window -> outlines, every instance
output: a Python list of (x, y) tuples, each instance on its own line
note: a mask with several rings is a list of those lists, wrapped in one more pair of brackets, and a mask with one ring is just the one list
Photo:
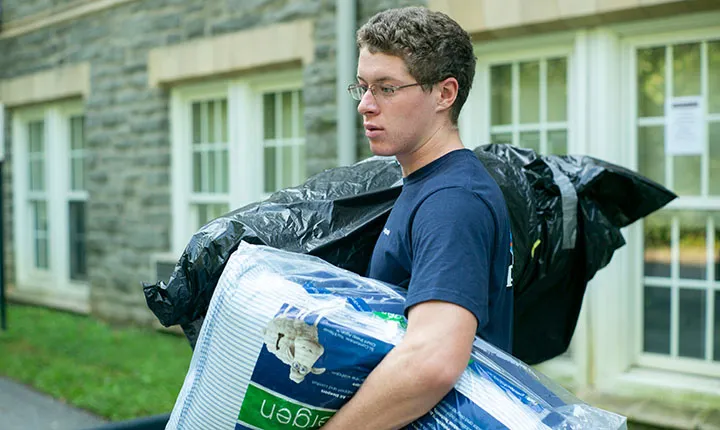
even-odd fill
[(69, 137), (70, 146), (69, 155), (69, 162), (70, 186), (68, 195), (69, 245), (68, 253), (70, 260), (70, 278), (74, 280), (85, 280), (87, 276), (87, 268), (85, 216), (87, 195), (86, 184), (86, 156), (84, 116), (77, 115), (70, 118)]
[(303, 95), (301, 88), (302, 81), (300, 73), (280, 73), (257, 78), (179, 88), (173, 91), (172, 131), (173, 135), (173, 206), (174, 216), (173, 251), (181, 252), (190, 236), (209, 221), (232, 210), (264, 199), (277, 190), (301, 184), (307, 178)]
[[(638, 166), (640, 172), (671, 189), (681, 197), (664, 210), (645, 219), (643, 225), (643, 271), (640, 361), (643, 365), (720, 376), (720, 40), (700, 40), (680, 43), (643, 46), (635, 49), (636, 82), (635, 131)], [(666, 152), (667, 103), (671, 97), (700, 96), (703, 100), (704, 116), (703, 149), (699, 154), (673, 155)]]
[(302, 94), (300, 90), (295, 91), (273, 92), (263, 94), (263, 113), (264, 179), (264, 193), (268, 194), (280, 189), (296, 185), (306, 177), (305, 160), (305, 146), (303, 117)]
[(15, 248), (19, 291), (42, 290), (47, 296), (67, 300), (87, 299), (87, 264), (85, 216), (87, 198), (85, 161), (87, 148), (85, 144), (84, 117), (79, 103), (58, 103), (46, 106), (15, 110), (13, 127), (13, 186), (18, 204), (14, 206), (15, 232)]
[(488, 98), (490, 123), (490, 141), (494, 143), (507, 143), (531, 149), (543, 154), (566, 154), (568, 149), (568, 61), (566, 56), (544, 58), (537, 60), (527, 60), (496, 63), (489, 66), (489, 79), (490, 97)]
[(191, 209), (192, 225), (198, 228), (210, 220), (228, 212), (229, 208), (229, 165), (228, 150), (229, 146), (228, 133), (228, 124), (227, 99), (221, 98), (193, 102), (191, 106), (192, 142), (191, 150), (192, 156), (192, 172)]

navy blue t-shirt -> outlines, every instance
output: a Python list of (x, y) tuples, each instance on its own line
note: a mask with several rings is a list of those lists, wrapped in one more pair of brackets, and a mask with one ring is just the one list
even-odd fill
[(405, 313), (412, 306), (425, 301), (435, 300), (453, 303), (465, 308), (474, 314), (478, 322), (477, 334), (490, 343), (511, 353), (513, 298), (510, 275), (512, 255), (511, 233), (506, 205), (500, 188), (471, 150), (462, 149), (450, 152), (404, 178), (403, 189), (393, 208), (375, 247), (368, 271), (369, 277), (407, 288), (408, 292)]

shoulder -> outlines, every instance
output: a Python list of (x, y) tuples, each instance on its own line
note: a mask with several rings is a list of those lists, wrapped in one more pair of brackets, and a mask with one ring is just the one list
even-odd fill
[(426, 195), (424, 199), (418, 203), (416, 211), (416, 217), (420, 217), (446, 221), (455, 220), (460, 221), (481, 220), (489, 218), (495, 220), (496, 216), (493, 211), (490, 202), (480, 194), (465, 187), (459, 186), (451, 186), (438, 189)]

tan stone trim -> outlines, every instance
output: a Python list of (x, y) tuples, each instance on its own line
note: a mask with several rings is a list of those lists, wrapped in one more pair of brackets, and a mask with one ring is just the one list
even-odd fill
[(81, 63), (75, 65), (63, 67), (0, 81), (0, 99), (8, 108), (17, 106), (63, 99), (74, 97), (86, 97), (90, 91), (90, 63)]
[(113, 7), (138, 0), (79, 0), (68, 4), (51, 8), (33, 15), (10, 22), (4, 23), (2, 31), (0, 31), (0, 39), (14, 37), (40, 29), (49, 26), (72, 20)]
[[(445, 13), (454, 18), (468, 32), (475, 35), (485, 33), (501, 35), (508, 29), (519, 29), (524, 28), (530, 32), (538, 30), (553, 30), (632, 19), (651, 18), (657, 9), (666, 14), (688, 12), (694, 9), (710, 8), (714, 0), (534, 0), (530, 1), (520, 0), (428, 0), (428, 7)], [(524, 32), (520, 30), (512, 34)]]
[(149, 86), (153, 87), (164, 84), (261, 68), (280, 64), (295, 63), (310, 64), (314, 59), (313, 24), (308, 19), (286, 23), (276, 24), (263, 27), (190, 42), (174, 46), (151, 49), (149, 54), (148, 67)]

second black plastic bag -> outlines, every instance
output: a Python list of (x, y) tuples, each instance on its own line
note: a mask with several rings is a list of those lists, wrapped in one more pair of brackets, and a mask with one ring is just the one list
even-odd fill
[[(474, 151), (503, 191), (510, 215), (515, 257), (513, 272), (515, 304), (513, 355), (531, 365), (561, 355), (568, 347), (576, 325), (587, 283), (599, 269), (608, 264), (615, 250), (625, 244), (619, 229), (661, 208), (676, 197), (672, 192), (632, 171), (586, 156), (537, 156), (533, 151), (505, 145), (484, 145)], [(194, 345), (216, 284), (230, 255), (241, 241), (317, 256), (336, 266), (364, 275), (376, 240), (401, 189), (402, 181), (400, 167), (394, 159), (377, 157), (349, 166), (330, 169), (312, 177), (301, 186), (278, 191), (265, 201), (241, 208), (210, 222), (193, 235), (167, 284), (160, 282), (144, 287), (148, 305), (164, 326), (180, 324), (189, 340)]]

